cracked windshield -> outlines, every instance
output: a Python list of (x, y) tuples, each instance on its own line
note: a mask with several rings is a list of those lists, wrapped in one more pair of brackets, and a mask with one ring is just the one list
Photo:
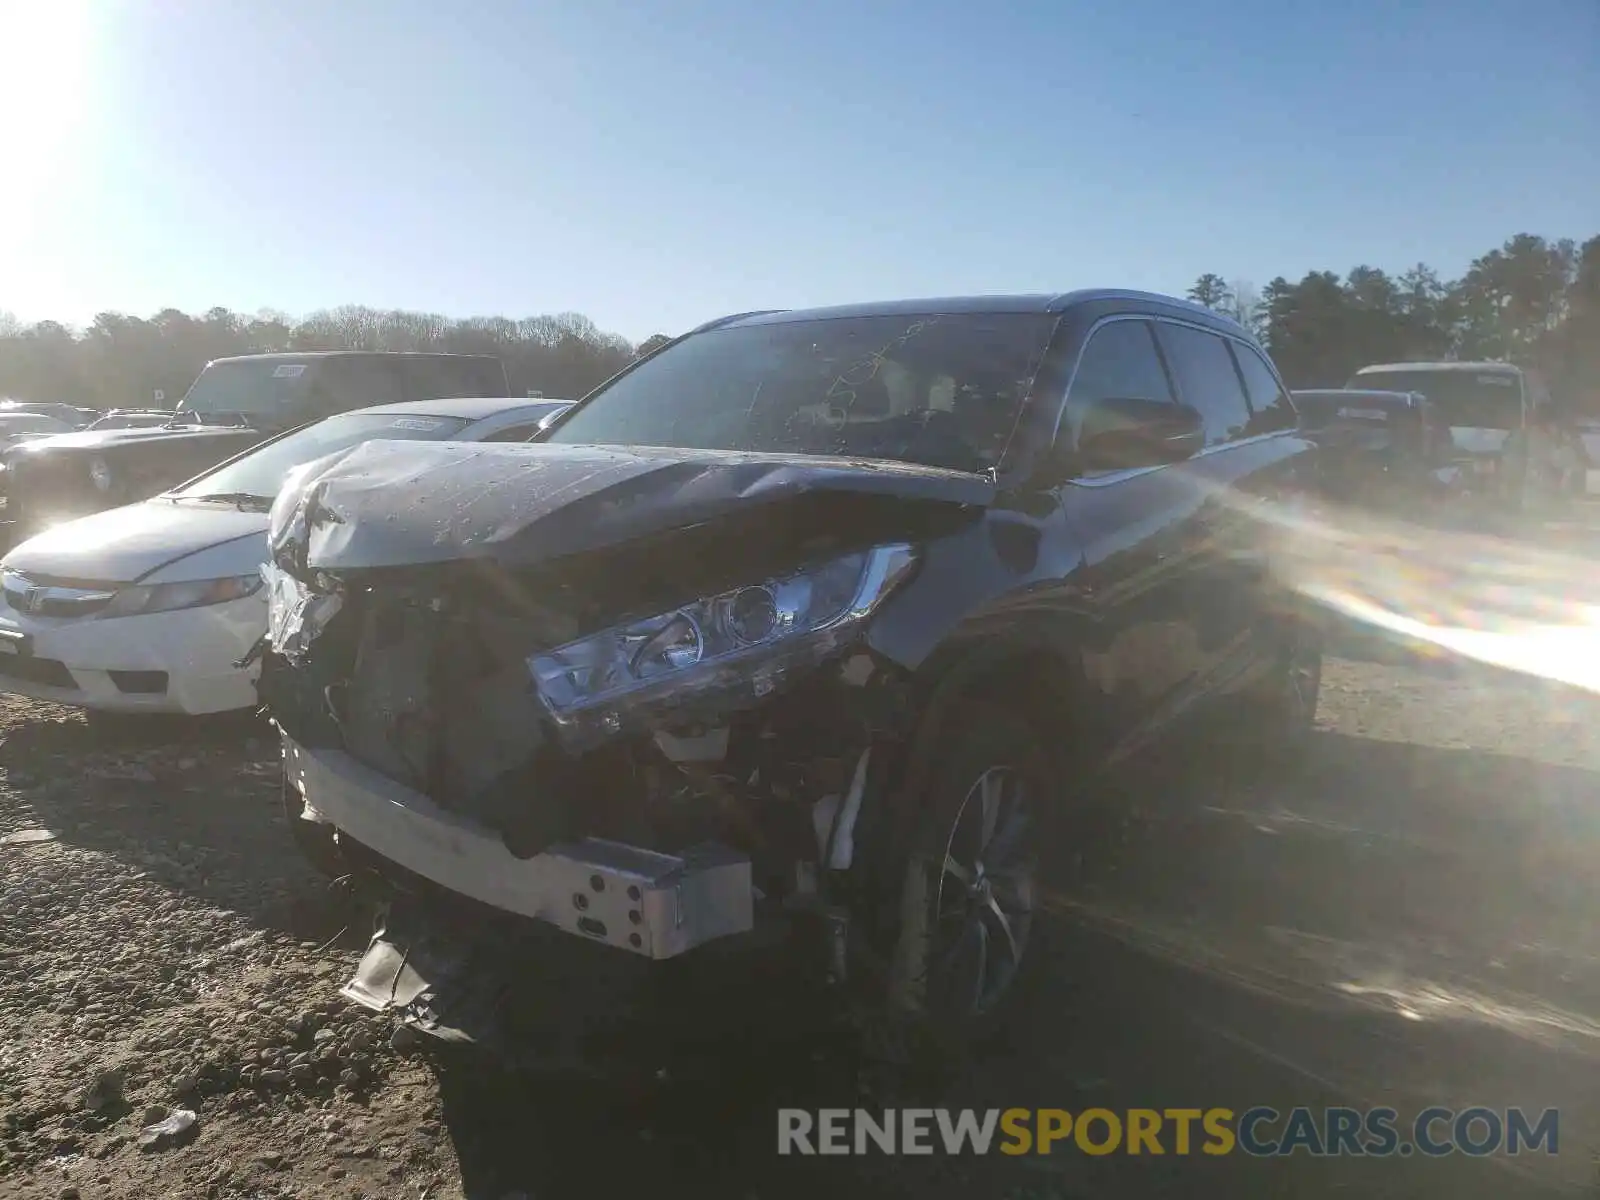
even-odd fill
[(66, 1200), (547, 1200), (646, 1191), (699, 1196), (1069, 1200), (1152, 1196), (1478, 1198), (1600, 1195), (1600, 30), (1596, 1), (997, 6), (709, 1), (667, 10), (542, 0), (130, 3), (125, 0), (0, 0), (0, 535), (0, 1196)]

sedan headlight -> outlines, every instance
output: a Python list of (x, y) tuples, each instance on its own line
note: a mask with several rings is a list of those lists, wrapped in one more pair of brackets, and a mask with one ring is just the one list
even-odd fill
[(112, 488), (113, 478), (111, 468), (104, 458), (97, 457), (90, 462), (89, 473), (91, 481), (97, 490), (104, 492), (108, 491)]
[(223, 603), (247, 597), (261, 589), (264, 580), (257, 574), (196, 581), (121, 588), (99, 614), (103, 618), (115, 618), (194, 608)]
[(612, 733), (622, 727), (629, 713), (667, 696), (675, 707), (685, 704), (697, 694), (737, 687), (756, 698), (772, 690), (787, 669), (833, 650), (872, 613), (908, 573), (916, 558), (910, 546), (895, 543), (848, 555), (816, 567), (709, 596), (666, 613), (607, 629), (528, 659), (528, 665), (541, 699), (560, 725), (576, 723), (583, 714), (597, 714), (601, 728)]

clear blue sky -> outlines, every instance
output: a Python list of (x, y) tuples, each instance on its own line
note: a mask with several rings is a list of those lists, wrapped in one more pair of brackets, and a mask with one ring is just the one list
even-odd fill
[(83, 323), (97, 311), (269, 307), (296, 314), (341, 303), (513, 316), (574, 309), (631, 338), (677, 330), (723, 311), (897, 296), (1123, 285), (1179, 292), (1204, 270), (1253, 281), (1368, 263), (1397, 271), (1424, 259), (1448, 277), (1516, 231), (1583, 238), (1600, 232), (1600, 1), (1414, 0), (1032, 3), (853, 0), (654, 1), (412, 0), (1, 0), (0, 310)]

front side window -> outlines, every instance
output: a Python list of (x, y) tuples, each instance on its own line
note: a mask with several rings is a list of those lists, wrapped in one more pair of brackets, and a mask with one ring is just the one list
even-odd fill
[(944, 314), (931, 313), (781, 321), (705, 331), (669, 347), (593, 395), (551, 431), (549, 442), (655, 446), (887, 459), (978, 473), (997, 466), (1007, 449), (1054, 328), (1052, 315), (1012, 313)]
[(1086, 420), (1104, 402), (1114, 400), (1142, 400), (1177, 403), (1156, 346), (1149, 322), (1141, 319), (1112, 320), (1096, 329), (1083, 349), (1071, 381), (1060, 437), (1075, 441), (1083, 431)]
[(447, 440), (469, 423), (460, 417), (355, 413), (333, 417), (282, 437), (187, 484), (182, 489), (167, 494), (171, 498), (195, 500), (219, 496), (240, 502), (253, 499), (269, 504), (275, 498), (289, 472), (296, 466), (373, 439), (400, 440)]

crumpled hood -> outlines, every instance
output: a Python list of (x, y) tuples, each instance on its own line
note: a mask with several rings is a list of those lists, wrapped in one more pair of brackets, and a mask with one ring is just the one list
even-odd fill
[(1510, 434), (1508, 430), (1465, 426), (1451, 426), (1452, 441), (1458, 450), (1471, 455), (1493, 455), (1501, 452)]
[(433, 563), (489, 556), (508, 565), (529, 564), (704, 522), (738, 509), (808, 493), (872, 494), (964, 505), (988, 505), (997, 489), (989, 478), (962, 472), (881, 461), (650, 447), (374, 441), (359, 445), (323, 469), (308, 473), (278, 503), (289, 519), (274, 524), (274, 555), (281, 555), (287, 540), (304, 539), (304, 564), (311, 569), (356, 569)]
[(155, 570), (193, 553), (242, 537), (262, 535), (266, 526), (266, 515), (213, 504), (192, 504), (153, 499), (61, 523), (19, 544), (3, 557), (5, 567), (25, 574), (110, 583), (133, 583)]

